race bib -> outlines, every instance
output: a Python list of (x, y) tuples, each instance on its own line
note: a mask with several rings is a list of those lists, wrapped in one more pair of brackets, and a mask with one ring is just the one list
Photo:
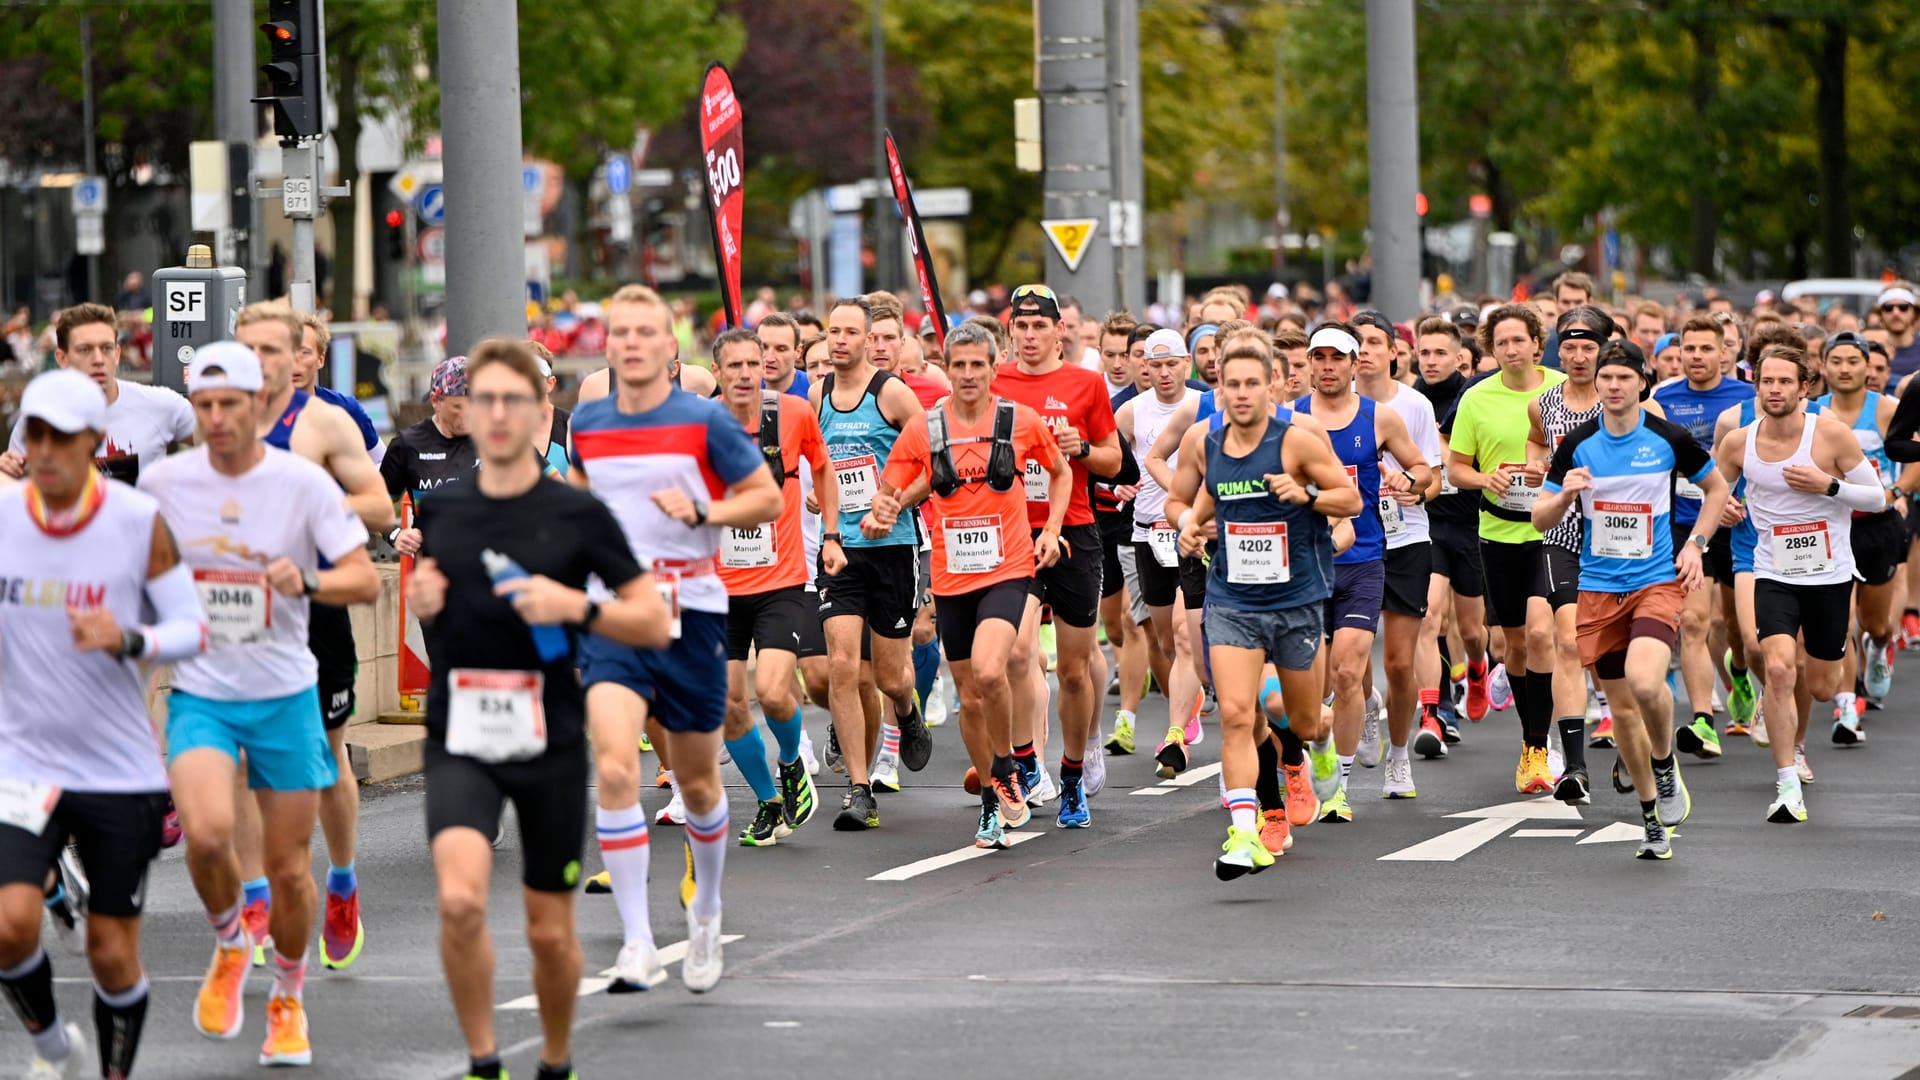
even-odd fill
[(1384, 534), (1389, 537), (1399, 535), (1405, 532), (1406, 526), (1401, 504), (1393, 496), (1383, 494), (1378, 501), (1378, 514), (1382, 522)]
[(1051, 473), (1039, 462), (1030, 458), (1025, 462), (1024, 483), (1026, 500), (1030, 502), (1044, 502), (1049, 501)]
[(777, 560), (774, 542), (775, 525), (770, 522), (747, 528), (725, 527), (722, 532), (721, 564), (728, 569), (749, 569), (775, 566)]
[(977, 574), (990, 572), (1002, 565), (1001, 520), (995, 516), (942, 519), (947, 571), (954, 574)]
[(844, 512), (859, 513), (870, 510), (877, 492), (877, 476), (876, 459), (870, 455), (833, 461), (832, 466), (839, 488), (839, 509)]
[(670, 638), (677, 641), (682, 635), (681, 609), (678, 600), (678, 587), (679, 579), (677, 575), (667, 575), (655, 573), (655, 586), (665, 602), (670, 618)]
[(1442, 482), (1441, 495), (1447, 495), (1458, 494), (1460, 490), (1451, 481), (1449, 472), (1443, 468), (1442, 473)]
[(1151, 525), (1148, 532), (1148, 544), (1156, 563), (1163, 568), (1175, 568), (1178, 564), (1178, 530), (1165, 520), (1158, 520)]
[(1695, 501), (1700, 501), (1704, 499), (1704, 491), (1697, 485), (1683, 477), (1676, 477), (1675, 486), (1675, 494), (1677, 498)]
[(1772, 527), (1770, 540), (1775, 571), (1784, 577), (1814, 576), (1830, 571), (1834, 565), (1832, 547), (1827, 521), (1822, 521), (1777, 525)]
[(16, 827), (36, 836), (43, 833), (60, 796), (61, 789), (52, 785), (22, 780), (0, 780), (0, 824)]
[(522, 761), (539, 756), (548, 747), (543, 708), (544, 676), (538, 672), (454, 669), (448, 672), (448, 697), (446, 748), (449, 753), (491, 763)]
[(1592, 506), (1589, 537), (1592, 552), (1595, 556), (1629, 560), (1642, 560), (1650, 558), (1653, 552), (1653, 513), (1651, 505), (1595, 501)]
[(272, 610), (271, 591), (264, 573), (251, 571), (198, 569), (193, 572), (194, 581), (207, 616), (210, 648), (225, 648), (261, 645), (271, 642)]
[(1286, 522), (1266, 523), (1223, 523), (1222, 534), (1228, 556), (1228, 582), (1235, 584), (1261, 585), (1284, 583), (1290, 580), (1290, 566)]
[(1508, 510), (1522, 512), (1530, 512), (1540, 493), (1540, 487), (1526, 487), (1521, 470), (1525, 469), (1523, 463), (1507, 463), (1499, 467), (1510, 470), (1513, 480), (1505, 495), (1497, 501), (1497, 505)]

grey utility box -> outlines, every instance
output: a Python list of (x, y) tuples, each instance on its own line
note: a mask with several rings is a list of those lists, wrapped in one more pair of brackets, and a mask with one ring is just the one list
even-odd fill
[(246, 272), (238, 267), (213, 265), (212, 250), (203, 244), (189, 247), (185, 266), (163, 268), (153, 273), (152, 288), (155, 299), (153, 334), (154, 383), (185, 393), (184, 370), (198, 348), (232, 337), (238, 313), (245, 304)]

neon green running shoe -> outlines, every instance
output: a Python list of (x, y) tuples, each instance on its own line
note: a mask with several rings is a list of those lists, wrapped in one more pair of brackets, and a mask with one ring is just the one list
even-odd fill
[(1135, 752), (1136, 745), (1134, 720), (1130, 714), (1123, 711), (1116, 714), (1112, 733), (1105, 742), (1105, 748), (1108, 753), (1118, 755), (1129, 755)]
[(1339, 786), (1338, 775), (1338, 757), (1330, 738), (1322, 751), (1312, 743), (1306, 743), (1306, 752), (1311, 768), (1311, 780), (1315, 795), (1324, 803), (1332, 798)]
[(1744, 673), (1737, 677), (1733, 673), (1732, 654), (1729, 649), (1723, 656), (1723, 664), (1732, 688), (1727, 701), (1728, 708), (1735, 724), (1747, 729), (1753, 724), (1757, 701), (1752, 685), (1752, 673)]
[(1675, 730), (1674, 744), (1678, 749), (1702, 759), (1710, 759), (1722, 756), (1720, 737), (1710, 720), (1697, 717), (1693, 722)]
[(1230, 827), (1227, 839), (1222, 846), (1222, 854), (1215, 861), (1216, 877), (1222, 881), (1229, 881), (1248, 874), (1258, 873), (1274, 864), (1274, 857), (1261, 842), (1257, 833)]
[(1323, 823), (1351, 823), (1352, 813), (1345, 788), (1339, 788), (1330, 799), (1323, 801), (1319, 821)]

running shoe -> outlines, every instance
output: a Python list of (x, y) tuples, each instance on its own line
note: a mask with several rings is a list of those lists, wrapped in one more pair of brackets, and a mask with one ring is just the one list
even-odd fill
[(657, 788), (663, 789), (670, 788), (672, 784), (672, 777), (670, 771), (663, 766), (657, 767), (655, 783)]
[(927, 725), (920, 704), (916, 698), (912, 711), (905, 717), (896, 716), (895, 720), (900, 733), (898, 759), (911, 772), (918, 772), (925, 768), (930, 758), (933, 746), (932, 734)]
[(1262, 812), (1262, 822), (1259, 835), (1262, 844), (1271, 855), (1278, 857), (1291, 848), (1293, 841), (1291, 826), (1286, 809), (1274, 809)]
[(1163, 779), (1171, 779), (1177, 776), (1188, 767), (1188, 757), (1186, 749), (1185, 736), (1182, 726), (1177, 724), (1169, 726), (1164, 740), (1156, 750), (1155, 757), (1158, 764), (1156, 775)]
[(1842, 746), (1852, 746), (1864, 742), (1865, 737), (1858, 712), (1843, 706), (1836, 706), (1834, 714), (1835, 718), (1831, 735), (1832, 744)]
[(1043, 763), (1036, 762), (1036, 767), (1023, 775), (1024, 790), (1028, 793), (1026, 801), (1030, 806), (1039, 807), (1059, 797), (1059, 790), (1054, 779)]
[(1798, 783), (1778, 782), (1776, 786), (1776, 798), (1769, 808), (1767, 820), (1773, 823), (1788, 824), (1806, 822), (1809, 818)]
[(1635, 852), (1636, 859), (1655, 860), (1669, 860), (1672, 856), (1671, 837), (1668, 829), (1657, 817), (1644, 822), (1645, 836)]
[(329, 970), (343, 970), (351, 966), (361, 953), (364, 943), (364, 928), (361, 922), (357, 888), (347, 897), (334, 896), (329, 890), (326, 894), (321, 947), (322, 966)]
[(276, 994), (269, 998), (268, 1009), (267, 1034), (258, 1059), (260, 1066), (306, 1066), (312, 1064), (312, 1053), (306, 1016), (302, 1002), (298, 998), (287, 995)]
[(1135, 725), (1132, 717), (1123, 711), (1116, 714), (1113, 731), (1104, 744), (1108, 752), (1117, 755), (1131, 755), (1135, 748)]
[(1422, 715), (1412, 743), (1412, 750), (1423, 758), (1431, 760), (1444, 757), (1448, 754), (1446, 741), (1438, 715), (1431, 711), (1425, 711)]
[(1657, 766), (1653, 769), (1657, 799), (1657, 810), (1662, 824), (1670, 828), (1676, 827), (1685, 822), (1690, 815), (1691, 807), (1690, 793), (1686, 785), (1676, 756), (1665, 770)]
[(828, 743), (824, 758), (826, 764), (829, 770), (837, 774), (845, 775), (847, 771), (837, 734), (837, 727), (831, 722), (828, 728)]
[(1344, 787), (1335, 791), (1331, 798), (1323, 801), (1320, 808), (1320, 815), (1318, 820), (1324, 823), (1350, 823), (1352, 819), (1352, 812)]
[(1018, 828), (1026, 824), (1031, 818), (1031, 810), (1026, 801), (1019, 771), (1016, 767), (1006, 778), (994, 778), (992, 782), (1000, 810), (1001, 821), (1008, 828)]
[(949, 716), (949, 703), (945, 677), (938, 677), (926, 703), (925, 713), (926, 727), (935, 728), (946, 726)]
[(1008, 846), (1005, 841), (1005, 831), (1000, 819), (997, 805), (989, 807), (983, 804), (981, 809), (980, 820), (975, 839), (975, 847), (981, 849), (1004, 849)]
[(877, 804), (870, 789), (863, 785), (852, 785), (843, 800), (841, 813), (834, 820), (834, 830), (839, 831), (861, 831), (880, 827), (880, 822)]
[[(1504, 711), (1511, 706), (1513, 698), (1508, 674), (1503, 662), (1495, 665), (1487, 682), (1487, 702), (1492, 711)], [(1469, 717), (1473, 715), (1470, 706)]]
[(802, 763), (797, 761), (780, 764), (778, 780), (782, 798), (780, 804), (784, 817), (786, 831), (790, 832), (799, 828), (811, 819), (817, 808), (817, 794), (811, 778)]
[(1383, 723), (1384, 703), (1380, 693), (1376, 687), (1368, 695), (1364, 708), (1363, 725), (1356, 753), (1356, 762), (1366, 768), (1376, 767), (1383, 758)]
[(266, 962), (266, 948), (272, 943), (269, 927), (269, 908), (266, 900), (257, 900), (246, 904), (242, 914), (247, 935), (251, 945), (251, 962), (253, 967), (263, 967)]
[(650, 753), (654, 749), (648, 736), (643, 730), (637, 741), (638, 748), (641, 753)]
[(1117, 668), (1110, 679), (1105, 696), (1114, 697), (1119, 697), (1121, 688)]
[(1863, 634), (1862, 639), (1865, 666), (1863, 677), (1868, 697), (1876, 701), (1883, 701), (1891, 690), (1892, 668), (1891, 645), (1875, 647), (1870, 636)]
[(584, 886), (584, 892), (593, 895), (610, 895), (613, 891), (609, 871), (604, 870), (588, 878)]
[(1204, 738), (1204, 729), (1200, 721), (1201, 709), (1196, 709), (1188, 717), (1183, 731), (1184, 743), (1188, 748), (1202, 744)]
[(805, 764), (807, 775), (812, 776), (819, 774), (821, 765), (810, 736), (803, 727), (801, 734), (800, 745), (800, 761)]
[(1084, 788), (1086, 797), (1090, 799), (1103, 790), (1106, 776), (1106, 768), (1104, 760), (1104, 752), (1096, 745), (1086, 748), (1083, 762)]
[(244, 1024), (243, 994), (249, 970), (246, 946), (227, 947), (217, 944), (211, 963), (196, 998), (194, 1026), (203, 1036), (219, 1040), (229, 1040), (238, 1036)]
[(1622, 794), (1630, 794), (1636, 790), (1633, 785), (1621, 760), (1616, 758), (1611, 771), (1611, 782), (1616, 792)]
[(1709, 718), (1696, 717), (1692, 722), (1676, 729), (1674, 736), (1675, 748), (1704, 760), (1720, 757), (1723, 752), (1719, 735)]
[(1309, 766), (1304, 762), (1298, 765), (1282, 765), (1285, 789), (1284, 798), (1287, 817), (1291, 825), (1301, 828), (1310, 824), (1318, 817), (1320, 801), (1309, 775)]
[(683, 840), (683, 874), (679, 884), (678, 899), (683, 911), (689, 909), (697, 890), (694, 861), (692, 857), (690, 840)]
[(1216, 877), (1222, 881), (1229, 881), (1248, 874), (1258, 873), (1274, 864), (1274, 857), (1263, 844), (1259, 835), (1251, 831), (1230, 827), (1228, 831), (1228, 838), (1222, 846), (1223, 854), (1215, 860)]
[(1901, 634), (1909, 644), (1920, 641), (1920, 616), (1912, 612), (1902, 614), (1901, 623)]
[(1729, 737), (1746, 736), (1751, 735), (1751, 728), (1747, 725), (1741, 723), (1736, 719), (1729, 719), (1724, 734)]
[(44, 904), (58, 936), (68, 951), (77, 954), (84, 954), (86, 941), (86, 912), (66, 890), (61, 882), (64, 874), (57, 874), (50, 891), (45, 894)]
[(1561, 735), (1557, 726), (1549, 731), (1547, 745), (1547, 772), (1551, 780), (1556, 783), (1565, 771), (1565, 759)]
[(726, 748), (724, 742), (720, 748), (718, 763), (722, 765), (732, 764), (732, 759), (730, 751)]
[(1553, 790), (1554, 782), (1549, 769), (1547, 752), (1544, 747), (1524, 747), (1517, 766), (1515, 776), (1516, 791), (1521, 794), (1543, 794)]
[(1382, 797), (1388, 799), (1412, 799), (1418, 797), (1412, 777), (1411, 762), (1408, 758), (1389, 758), (1386, 763)]
[(1442, 716), (1441, 723), (1444, 740), (1450, 746), (1459, 744), (1462, 740), (1462, 734), (1454, 719), (1446, 716)]
[(1056, 826), (1063, 829), (1078, 829), (1090, 827), (1091, 818), (1081, 778), (1067, 777), (1060, 782), (1059, 803)]
[(1214, 688), (1210, 685), (1203, 687), (1203, 697), (1200, 710), (1198, 715), (1211, 716), (1216, 714), (1218, 706)]
[(898, 793), (901, 789), (899, 773), (900, 762), (898, 758), (884, 753), (875, 761), (870, 771), (870, 782), (872, 789), (876, 792)]
[(1807, 758), (1803, 744), (1795, 744), (1794, 765), (1798, 778), (1803, 785), (1809, 785), (1814, 783), (1815, 777)]
[(163, 820), (162, 835), (162, 849), (170, 849), (178, 845), (183, 837), (183, 831), (180, 825), (177, 811), (169, 799), (168, 810)]
[(1764, 708), (1761, 708), (1749, 728), (1748, 733), (1755, 746), (1763, 749), (1770, 747), (1770, 737), (1767, 730), (1764, 713)]
[(69, 1022), (63, 1025), (69, 1048), (69, 1055), (58, 1064), (45, 1060), (35, 1053), (25, 1075), (27, 1080), (90, 1080), (100, 1075), (92, 1042), (77, 1023)]
[(1589, 774), (1586, 768), (1580, 767), (1565, 772), (1559, 779), (1554, 788), (1553, 792), (1555, 799), (1569, 805), (1587, 805), (1591, 803)]
[(611, 979), (607, 993), (615, 994), (644, 992), (662, 983), (668, 976), (658, 957), (657, 949), (649, 942), (635, 940), (624, 943), (612, 968), (607, 973)]
[(970, 795), (979, 795), (981, 788), (979, 775), (974, 767), (969, 766), (963, 777), (963, 790)]
[(791, 835), (791, 830), (786, 826), (784, 809), (781, 803), (776, 801), (759, 801), (755, 819), (739, 834), (739, 842), (741, 846), (760, 847), (775, 846), (780, 838)]
[(686, 954), (682, 962), (682, 979), (688, 990), (695, 993), (704, 993), (714, 988), (722, 976), (723, 966), (722, 917), (719, 913), (704, 919), (689, 912), (687, 918), (688, 933)]
[(1616, 747), (1612, 717), (1603, 715), (1591, 733), (1588, 746), (1594, 749), (1611, 749)]
[(1730, 649), (1723, 654), (1722, 665), (1730, 691), (1728, 697), (1727, 705), (1732, 720), (1728, 727), (1728, 734), (1747, 734), (1745, 730), (1738, 732), (1733, 731), (1735, 726), (1749, 730), (1753, 722), (1757, 700), (1752, 684), (1751, 672), (1735, 678), (1733, 667), (1733, 656)]
[(1490, 708), (1489, 674), (1483, 667), (1479, 675), (1475, 676), (1470, 667), (1467, 679), (1467, 688), (1464, 701), (1465, 712), (1470, 721), (1479, 723), (1485, 716)]
[(1318, 799), (1323, 803), (1331, 799), (1340, 785), (1338, 756), (1332, 740), (1328, 738), (1323, 749), (1317, 749), (1315, 744), (1307, 743), (1305, 747), (1311, 771), (1312, 790)]
[(673, 789), (672, 797), (667, 805), (663, 807), (655, 814), (654, 825), (669, 825), (684, 826), (686, 822), (686, 811), (683, 799), (676, 785)]

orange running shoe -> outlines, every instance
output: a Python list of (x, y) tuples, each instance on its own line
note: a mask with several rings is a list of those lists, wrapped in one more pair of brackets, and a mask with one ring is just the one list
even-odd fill
[(306, 1066), (312, 1063), (312, 1055), (307, 1022), (302, 1002), (295, 997), (276, 995), (270, 998), (268, 1006), (268, 1033), (259, 1058), (259, 1064), (263, 1066)]
[(963, 778), (963, 787), (968, 795), (978, 795), (981, 789), (980, 778), (975, 767), (969, 766)]
[(1262, 812), (1262, 823), (1259, 835), (1262, 843), (1269, 853), (1277, 857), (1292, 847), (1293, 841), (1287, 810), (1275, 809)]
[(1298, 765), (1284, 765), (1286, 814), (1292, 827), (1303, 827), (1310, 824), (1319, 817), (1320, 802), (1313, 789), (1308, 764), (1304, 761)]
[(269, 909), (266, 900), (257, 900), (246, 904), (241, 914), (250, 946), (251, 962), (254, 967), (263, 967), (266, 962), (265, 950), (272, 940), (269, 930)]
[(1477, 675), (1470, 665), (1468, 671), (1468, 684), (1465, 707), (1468, 718), (1475, 723), (1483, 720), (1489, 709), (1489, 695), (1488, 684), (1490, 672), (1483, 663)]
[(241, 1032), (244, 1023), (243, 990), (249, 970), (246, 946), (217, 946), (206, 976), (196, 998), (195, 1027), (204, 1036), (220, 1040), (231, 1040)]

